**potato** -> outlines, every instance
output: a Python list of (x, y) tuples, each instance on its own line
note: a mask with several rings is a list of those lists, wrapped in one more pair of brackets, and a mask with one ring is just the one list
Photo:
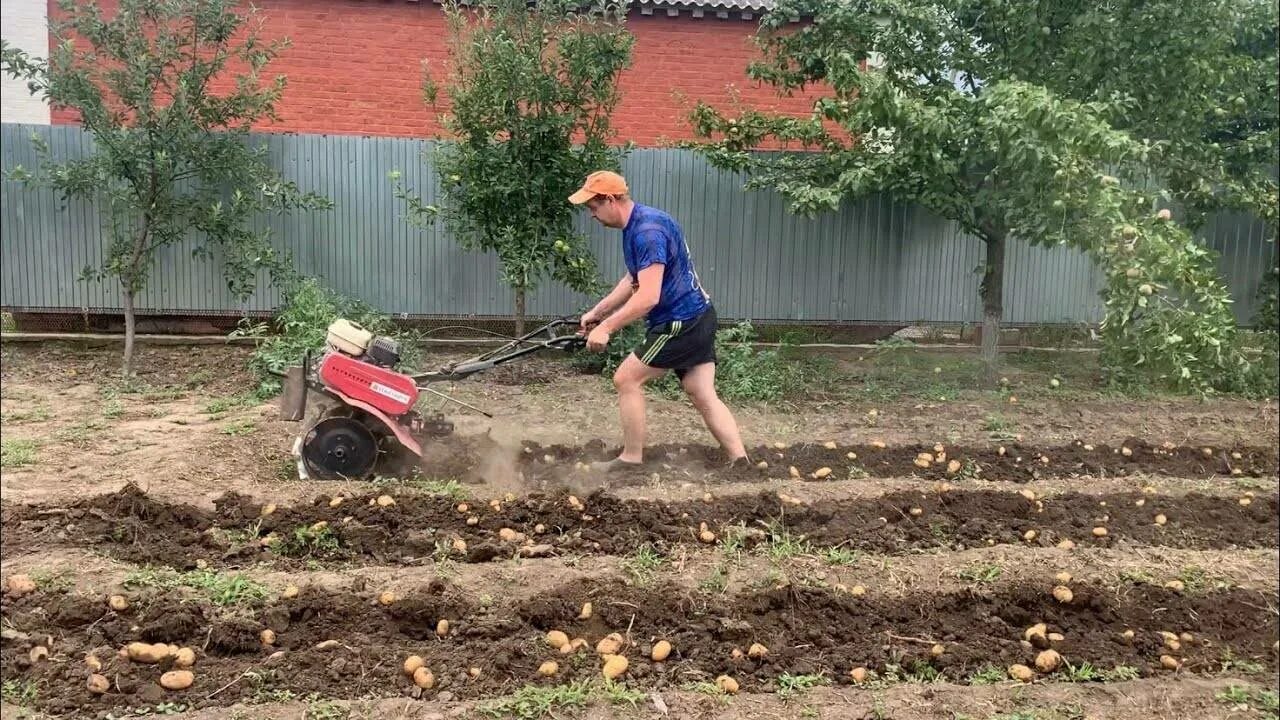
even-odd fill
[(33, 592), (37, 589), (34, 581), (26, 574), (10, 575), (7, 581), (7, 593), (15, 597), (19, 597)]
[(128, 600), (122, 595), (113, 595), (108, 598), (108, 606), (113, 610), (119, 612), (126, 610), (129, 606)]
[(870, 443), (871, 446), (877, 449), (885, 449), (888, 445), (883, 441), (879, 440), (875, 440)]
[(1008, 667), (1008, 674), (1014, 679), (1024, 682), (1028, 682), (1032, 680), (1034, 676), (1033, 670), (1024, 665), (1016, 664)]
[(1179, 634), (1179, 640), (1185, 643), (1190, 643), (1194, 642), (1194, 636), (1190, 633), (1184, 632)]
[(100, 674), (94, 673), (89, 676), (86, 686), (90, 693), (98, 695), (105, 694), (110, 688), (110, 683), (107, 677)]
[(1024, 639), (1030, 641), (1035, 636), (1045, 636), (1047, 632), (1047, 625), (1044, 623), (1038, 623), (1024, 630)]
[(1054, 597), (1058, 602), (1066, 604), (1071, 602), (1073, 598), (1073, 593), (1069, 588), (1063, 585), (1058, 585), (1053, 588), (1052, 593)]
[(740, 648), (735, 647), (731, 652), (731, 659), (735, 661), (740, 660), (744, 655)]
[(1023, 536), (1025, 541), (1030, 542), (1034, 541), (1038, 537), (1038, 532), (1033, 529), (1025, 532)]
[(84, 660), (87, 668), (92, 672), (96, 673), (101, 669), (102, 665), (100, 660), (94, 655), (91, 653), (86, 655)]
[(616, 633), (612, 633), (602, 639), (597, 643), (595, 648), (597, 653), (602, 656), (617, 655), (623, 647), (624, 639)]
[(479, 678), (482, 673), (481, 668), (473, 666), (468, 669), (468, 675), (473, 679)]
[(1121, 450), (1121, 454), (1126, 457), (1132, 456), (1133, 452), (1130, 448), (1126, 446), (1122, 446)]
[(1214, 453), (1213, 449), (1209, 447), (1202, 447), (1202, 454), (1207, 457), (1212, 457)]
[(554, 661), (546, 661), (540, 665), (537, 672), (544, 677), (554, 676), (558, 672), (559, 668), (558, 664)]
[(1048, 673), (1058, 668), (1061, 662), (1061, 656), (1057, 651), (1050, 649), (1040, 652), (1037, 656), (1035, 662), (1036, 668), (1042, 672)]
[(801, 474), (797, 467), (793, 466), (789, 466), (789, 475), (793, 478), (799, 478)]
[(852, 680), (856, 683), (862, 683), (867, 679), (868, 673), (867, 668), (859, 666), (852, 669), (849, 674)]
[(262, 507), (260, 512), (260, 516), (264, 517), (268, 516), (272, 514), (276, 511), (277, 507), (275, 503), (269, 503)]
[(1181, 665), (1180, 661), (1172, 656), (1166, 654), (1160, 657), (1160, 662), (1163, 667), (1170, 670), (1177, 670)]
[(505, 542), (517, 542), (523, 539), (524, 536), (513, 529), (504, 527), (499, 530), (498, 534), (500, 539)]
[(783, 450), (787, 449), (788, 445), (783, 442), (775, 442), (773, 445), (774, 448), (778, 450)]
[(151, 644), (139, 642), (133, 642), (126, 646), (127, 655), (130, 660), (143, 663), (157, 663), (166, 658), (169, 654), (167, 646), (162, 644)]
[(767, 462), (762, 460), (755, 466), (759, 469), (763, 470), (767, 470), (769, 466)]
[(1007, 451), (1005, 447), (1004, 446), (1000, 446), (997, 450), (998, 455), (1003, 456), (1005, 456)]
[(48, 660), (49, 656), (49, 650), (44, 646), (38, 645), (30, 648), (28, 655), (32, 664), (36, 664)]
[(705, 528), (705, 524), (703, 528), (698, 534), (698, 537), (700, 541), (706, 544), (711, 544), (715, 543), (716, 539), (715, 533)]
[(605, 657), (605, 661), (602, 669), (602, 673), (605, 678), (612, 680), (616, 679), (626, 672), (628, 665), (628, 661), (625, 656), (614, 654), (610, 654)]
[(1062, 571), (1055, 575), (1055, 580), (1060, 584), (1065, 585), (1071, 582), (1073, 578), (1070, 572)]
[(832, 474), (832, 468), (824, 466), (820, 468), (813, 473), (813, 477), (816, 479), (822, 479), (827, 477)]
[(672, 650), (671, 644), (665, 640), (661, 640), (654, 644), (651, 654), (651, 659), (656, 662), (661, 662), (666, 660), (669, 656)]
[(1032, 502), (1036, 501), (1037, 497), (1034, 491), (1027, 489), (1023, 489), (1018, 493), (1028, 501)]
[(728, 676), (723, 675), (718, 677), (715, 682), (716, 686), (723, 692), (730, 695), (735, 694), (739, 691), (739, 683), (734, 679)]
[(423, 666), (415, 669), (412, 675), (412, 680), (414, 685), (422, 689), (430, 689), (434, 687), (435, 681), (433, 673), (427, 667)]
[(960, 470), (962, 466), (959, 460), (951, 459), (947, 466), (947, 472), (950, 474), (955, 474)]
[(914, 465), (921, 468), (928, 468), (932, 465), (932, 460), (928, 460), (921, 457), (917, 457), (913, 462)]
[(589, 646), (589, 643), (584, 638), (578, 637), (580, 638), (574, 638), (569, 645), (574, 651), (584, 648)]
[(396, 502), (392, 496), (388, 495), (379, 495), (375, 501), (378, 506), (383, 508), (392, 506), (396, 504)]
[(469, 505), (466, 503), (459, 503), (456, 507), (456, 511), (461, 514), (465, 514), (469, 512)]
[(339, 641), (331, 639), (317, 643), (314, 647), (315, 650), (324, 651), (335, 649), (340, 645)]
[(748, 654), (749, 658), (758, 659), (762, 658), (768, 654), (768, 648), (762, 644), (758, 643), (754, 643), (749, 647)]
[(297, 597), (300, 591), (296, 585), (291, 584), (286, 587), (282, 593), (282, 598), (289, 599)]
[(188, 688), (194, 683), (194, 677), (193, 673), (187, 670), (172, 670), (162, 674), (159, 682), (162, 687), (168, 690), (183, 690)]
[(1182, 592), (1185, 588), (1185, 584), (1180, 580), (1174, 579), (1176, 580), (1171, 580), (1165, 583), (1165, 587), (1172, 590), (1176, 592)]
[(1093, 528), (1092, 533), (1094, 536), (1099, 538), (1107, 536), (1108, 532), (1106, 528), (1101, 526)]
[(923, 514), (923, 509), (919, 507), (913, 507), (909, 509), (909, 514), (913, 516), (919, 516)]
[(271, 646), (275, 644), (276, 638), (275, 632), (269, 628), (266, 628), (261, 631), (259, 635), (260, 642), (264, 645)]
[(1055, 632), (1047, 634), (1047, 639), (1051, 642), (1061, 642), (1066, 638), (1060, 633)]
[(334, 508), (338, 507), (344, 502), (344, 498), (341, 496), (333, 496), (329, 502), (329, 507)]
[(584, 508), (583, 503), (575, 496), (571, 495), (567, 497), (567, 501), (570, 506), (577, 511), (581, 512)]
[(834, 441), (826, 441), (823, 445), (825, 449), (834, 450), (838, 448), (837, 443)]
[(584, 603), (577, 619), (586, 620), (591, 618), (593, 614), (593, 604), (589, 601)]
[(436, 633), (438, 637), (444, 638), (449, 634), (450, 624), (447, 619), (442, 619), (438, 621), (436, 628)]
[(1127, 629), (1122, 633), (1122, 637), (1126, 640), (1132, 640), (1135, 636), (1135, 632), (1131, 629)]
[(849, 460), (856, 460), (857, 456), (855, 452), (850, 451), (846, 454), (846, 458)]
[(1252, 501), (1251, 497), (1241, 497), (1238, 501), (1239, 505), (1243, 506), (1247, 506), (1251, 505)]
[(849, 593), (853, 596), (858, 597), (865, 595), (866, 591), (865, 587), (861, 585), (854, 585), (849, 589)]
[(941, 644), (935, 644), (931, 647), (930, 652), (931, 656), (936, 657), (942, 656), (945, 652), (945, 647)]
[(534, 533), (539, 535), (545, 533), (546, 529), (545, 525), (541, 523), (537, 523), (534, 528)]
[(195, 664), (195, 652), (190, 647), (181, 647), (174, 656), (173, 666), (180, 669), (190, 668)]
[(383, 606), (388, 606), (395, 603), (397, 599), (397, 597), (395, 593), (391, 591), (385, 591), (380, 593), (377, 599), (378, 603)]
[(548, 645), (555, 649), (560, 649), (569, 644), (570, 640), (564, 632), (556, 630), (552, 630), (547, 633), (545, 638)]
[(1173, 652), (1179, 652), (1181, 649), (1181, 644), (1180, 640), (1176, 639), (1166, 639), (1164, 644), (1167, 649)]
[(403, 673), (411, 678), (417, 670), (425, 665), (423, 658), (417, 655), (411, 655), (403, 662)]

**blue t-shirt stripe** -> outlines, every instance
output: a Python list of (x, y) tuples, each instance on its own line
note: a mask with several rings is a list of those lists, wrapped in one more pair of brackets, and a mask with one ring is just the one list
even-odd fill
[(686, 240), (678, 223), (668, 214), (655, 208), (635, 203), (631, 216), (623, 231), (624, 258), (633, 283), (637, 282), (640, 271), (654, 264), (665, 265), (659, 302), (649, 313), (646, 323), (651, 328), (673, 321), (688, 321), (703, 313), (710, 304), (710, 298), (701, 285), (693, 264)]

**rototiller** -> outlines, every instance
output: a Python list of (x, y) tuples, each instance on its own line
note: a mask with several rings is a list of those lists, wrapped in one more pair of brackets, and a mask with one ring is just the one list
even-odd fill
[(488, 352), (420, 374), (399, 373), (400, 347), (393, 339), (376, 335), (352, 322), (339, 318), (328, 327), (325, 349), (316, 361), (306, 352), (301, 366), (292, 367), (280, 375), (284, 385), (279, 407), (284, 420), (301, 423), (302, 429), (292, 445), (301, 479), (367, 479), (376, 474), (394, 475), (422, 458), (425, 442), (452, 434), (454, 427), (439, 411), (425, 416), (414, 409), (421, 394), (427, 393), (491, 417), (489, 413), (429, 387), (432, 383), (459, 380), (545, 349), (569, 351), (585, 346), (585, 338), (577, 332), (577, 317), (562, 317)]

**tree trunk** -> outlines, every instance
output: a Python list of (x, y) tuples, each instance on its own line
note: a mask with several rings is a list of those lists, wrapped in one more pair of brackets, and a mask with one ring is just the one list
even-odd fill
[(515, 334), (521, 337), (525, 332), (526, 300), (525, 290), (522, 286), (515, 288)]
[(985, 268), (980, 290), (983, 307), (983, 318), (981, 352), (981, 357), (984, 364), (984, 380), (990, 387), (998, 384), (1000, 369), (998, 348), (1003, 306), (1002, 302), (1006, 239), (1003, 231), (996, 230), (985, 234), (986, 255)]
[(134, 299), (134, 293), (126, 287), (124, 293), (125, 339), (122, 373), (126, 379), (132, 376), (132, 367), (134, 346), (135, 328)]

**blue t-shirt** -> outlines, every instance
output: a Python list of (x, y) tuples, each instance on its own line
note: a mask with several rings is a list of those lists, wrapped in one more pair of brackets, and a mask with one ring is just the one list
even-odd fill
[(638, 283), (638, 272), (658, 262), (665, 265), (659, 301), (648, 313), (647, 324), (650, 329), (675, 320), (688, 321), (703, 313), (710, 304), (710, 297), (701, 286), (680, 226), (668, 213), (635, 202), (629, 221), (623, 230), (623, 245), (625, 262), (634, 286)]

